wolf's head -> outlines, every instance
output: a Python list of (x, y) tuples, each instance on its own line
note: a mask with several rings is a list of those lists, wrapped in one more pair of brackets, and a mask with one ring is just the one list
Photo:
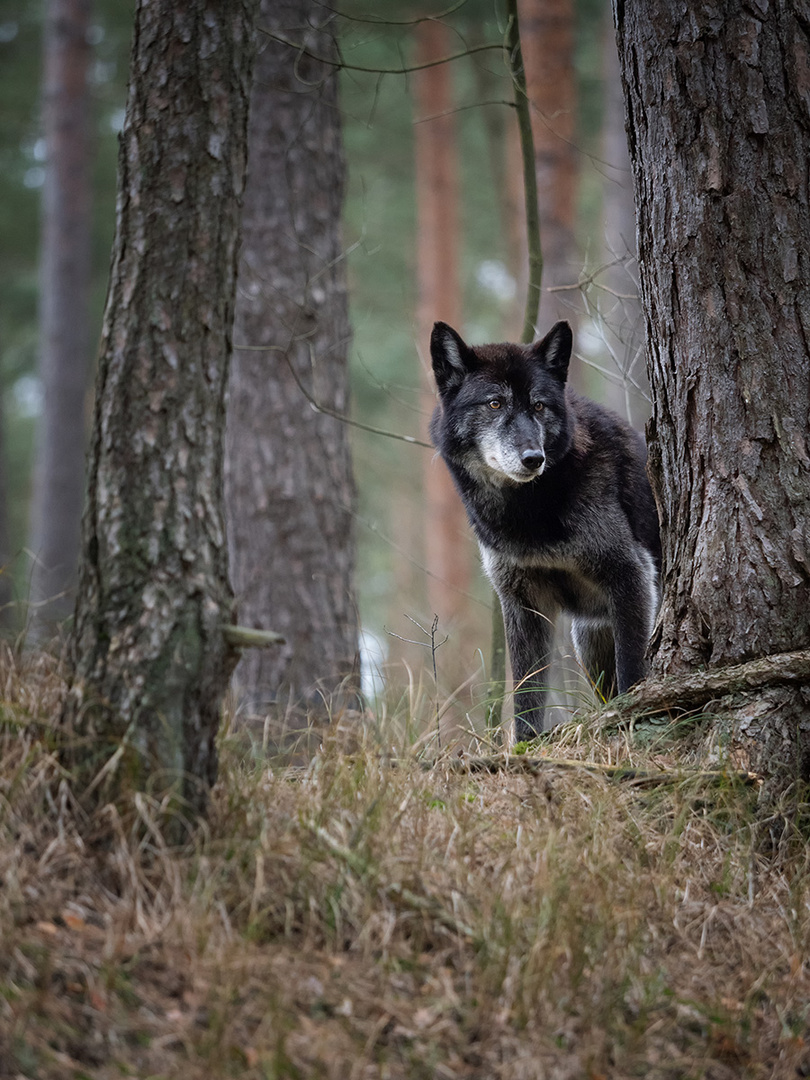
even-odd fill
[(542, 340), (531, 345), (504, 344), (469, 347), (448, 324), (437, 322), (430, 339), (433, 370), (441, 401), (431, 424), (431, 434), (442, 455), (467, 469), (472, 475), (495, 484), (531, 482), (562, 457), (570, 448), (572, 433), (566, 402), (565, 387), (572, 348), (572, 333), (568, 322), (558, 322)]

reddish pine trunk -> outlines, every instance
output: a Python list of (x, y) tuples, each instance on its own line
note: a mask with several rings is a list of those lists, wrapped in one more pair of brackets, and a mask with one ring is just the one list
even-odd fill
[(0, 630), (11, 630), (15, 624), (13, 604), (14, 594), (12, 579), (10, 572), (11, 555), (9, 532), (8, 497), (8, 461), (6, 445), (5, 405), (4, 396), (0, 390)]
[(603, 65), (602, 178), (603, 261), (606, 269), (599, 279), (599, 287), (593, 294), (597, 300), (600, 327), (610, 351), (610, 358), (605, 361), (615, 380), (607, 381), (605, 396), (608, 404), (641, 430), (649, 416), (649, 404), (645, 397), (648, 387), (644, 359), (644, 324), (639, 293), (636, 248), (636, 224), (632, 172), (625, 127), (625, 107), (613, 21), (608, 17), (605, 22), (602, 44)]
[(32, 526), (31, 549), (35, 559), (31, 583), (32, 619), (38, 637), (51, 636), (59, 622), (71, 613), (74, 605), (84, 484), (85, 430), (84, 416), (89, 364), (90, 192), (89, 100), (87, 78), (90, 53), (88, 42), (90, 0), (48, 0), (46, 7), (43, 118), (47, 156), (42, 215), (42, 235), (40, 375), (44, 393), (43, 412), (38, 426), (35, 476), (32, 499)]
[[(424, 358), (423, 372), (425, 427), (435, 405), (435, 393), (429, 365), (428, 345), (433, 322), (440, 319), (458, 327), (461, 319), (461, 304), (458, 274), (459, 248), (459, 184), (450, 64), (443, 64), (423, 69), (414, 75), (418, 115), (414, 130), (416, 163), (418, 307), (417, 326), (420, 355)], [(466, 595), (471, 577), (469, 531), (463, 506), (445, 466), (435, 457), (427, 457), (424, 476), (425, 500), (425, 560), (428, 573), (427, 600), (432, 613), (439, 616), (440, 628), (459, 627), (468, 616)], [(453, 37), (444, 23), (424, 21), (417, 26), (417, 63), (427, 63), (452, 53)]]
[[(543, 257), (543, 286), (538, 325), (543, 332), (559, 319), (575, 320), (579, 305), (577, 286), (580, 268), (574, 237), (577, 182), (575, 135), (576, 90), (573, 57), (574, 33), (574, 9), (572, 0), (519, 0), (518, 10), (528, 98), (531, 109), (540, 212), (541, 242)], [(550, 291), (569, 286), (562, 291)]]

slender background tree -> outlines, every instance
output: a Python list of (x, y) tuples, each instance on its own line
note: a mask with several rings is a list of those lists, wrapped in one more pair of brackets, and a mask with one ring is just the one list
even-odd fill
[(625, 127), (625, 106), (614, 27), (610, 11), (605, 11), (602, 46), (604, 108), (601, 137), (602, 207), (603, 272), (592, 297), (595, 321), (614, 362), (606, 368), (611, 377), (606, 379), (605, 395), (612, 407), (641, 430), (649, 416), (649, 397), (644, 358), (644, 326), (639, 291), (636, 243), (636, 223), (632, 172)]
[[(452, 65), (436, 63), (452, 53), (455, 39), (448, 26), (440, 22), (424, 20), (415, 27), (415, 61), (419, 69), (414, 73), (415, 107), (414, 147), (416, 163), (417, 257), (417, 328), (424, 400), (423, 438), (428, 439), (427, 422), (436, 404), (435, 386), (426, 348), (434, 322), (439, 318), (455, 326), (461, 323), (459, 170)], [(469, 594), (473, 556), (465, 511), (446, 467), (432, 455), (424, 455), (424, 543), (428, 613), (438, 617), (442, 635), (469, 633)], [(454, 663), (455, 671), (447, 674), (451, 681), (463, 677), (464, 664)]]
[(7, 442), (5, 415), (5, 395), (0, 391), (0, 629), (7, 630), (13, 626), (12, 612), (13, 594), (13, 582), (10, 570), (12, 559), (9, 530), (9, 502), (7, 480), (8, 471)]
[(573, 0), (519, 0), (518, 7), (528, 96), (532, 120), (543, 254), (543, 287), (537, 325), (546, 329), (559, 319), (575, 320), (580, 307), (577, 286), (581, 264), (576, 248), (575, 221), (577, 202), (578, 168), (576, 140), (576, 86), (574, 66), (575, 10)]
[(86, 440), (85, 403), (90, 367), (91, 186), (89, 62), (90, 0), (49, 0), (45, 6), (43, 119), (45, 154), (45, 180), (42, 199), (40, 376), (44, 402), (38, 426), (36, 462), (32, 500), (30, 548), (34, 559), (31, 581), (31, 622), (39, 639), (50, 636), (74, 608), (84, 484), (84, 464)]

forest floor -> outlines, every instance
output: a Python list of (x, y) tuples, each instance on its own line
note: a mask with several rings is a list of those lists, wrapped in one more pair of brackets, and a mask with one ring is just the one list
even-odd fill
[[(810, 1075), (810, 853), (804, 837), (779, 814), (763, 822), (756, 785), (730, 770), (698, 773), (672, 728), (607, 734), (593, 718), (568, 724), (545, 742), (531, 771), (464, 772), (454, 748), (428, 761), (429, 741), (405, 739), (395, 723), (369, 720), (346, 741), (336, 720), (309, 763), (294, 768), (251, 751), (237, 733), (222, 736), (221, 772), (207, 823), (182, 846), (170, 847), (161, 832), (161, 807), (139, 795), (127, 823), (111, 809), (86, 822), (53, 756), (51, 731), (62, 686), (45, 660), (19, 669), (7, 655), (0, 676), (0, 1078), (17, 1080), (203, 1078), (370, 1080), (374, 1078), (562, 1080), (798, 1077)], [(556, 758), (594, 763), (594, 769), (552, 763)], [(618, 774), (600, 767), (619, 763), (635, 770)]]

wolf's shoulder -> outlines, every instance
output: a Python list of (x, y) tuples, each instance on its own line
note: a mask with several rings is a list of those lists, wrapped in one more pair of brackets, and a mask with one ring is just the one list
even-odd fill
[(613, 458), (616, 462), (639, 463), (643, 466), (646, 461), (646, 444), (643, 434), (612, 409), (597, 403), (568, 387), (566, 391), (566, 406), (574, 423), (574, 450), (585, 457), (591, 456)]

